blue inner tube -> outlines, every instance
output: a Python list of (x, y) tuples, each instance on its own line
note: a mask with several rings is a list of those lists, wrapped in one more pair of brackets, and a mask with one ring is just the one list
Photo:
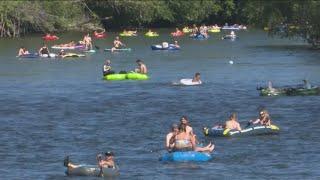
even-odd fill
[(39, 58), (40, 57), (38, 53), (30, 53), (32, 54), (28, 54), (24, 55), (18, 57), (20, 58)]
[(171, 44), (166, 48), (165, 48), (160, 45), (152, 45), (151, 48), (153, 50), (180, 50), (180, 48), (178, 48), (175, 46)]
[(206, 37), (202, 34), (196, 34), (198, 35), (190, 36), (190, 37), (194, 39), (206, 39), (210, 36)]
[(190, 151), (186, 151), (184, 152), (178, 152), (166, 153), (160, 157), (159, 161), (168, 161), (181, 162), (192, 161), (199, 162), (203, 162), (211, 160), (212, 158), (211, 154), (202, 152)]

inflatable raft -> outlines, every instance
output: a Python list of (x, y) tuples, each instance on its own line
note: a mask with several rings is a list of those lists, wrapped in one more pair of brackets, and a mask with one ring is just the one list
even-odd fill
[(78, 45), (74, 46), (53, 46), (50, 48), (55, 49), (67, 49), (71, 50), (76, 49), (83, 49), (86, 47), (83, 45)]
[(214, 127), (210, 129), (206, 127), (203, 130), (205, 136), (218, 137), (245, 136), (263, 135), (278, 134), (280, 130), (276, 125), (272, 125), (270, 126), (257, 126), (249, 127), (240, 131), (236, 130), (234, 130), (219, 128)]
[(176, 152), (166, 153), (160, 157), (159, 161), (166, 161), (183, 162), (190, 161), (203, 162), (211, 160), (212, 158), (211, 154), (202, 152), (190, 151), (187, 151), (183, 152)]
[(207, 31), (213, 33), (217, 33), (221, 32), (221, 30), (217, 28), (215, 29), (210, 29)]
[(233, 40), (239, 38), (235, 35), (226, 35), (221, 38), (223, 39), (228, 39)]
[(149, 79), (148, 75), (139, 73), (129, 72), (131, 73), (123, 74), (111, 74), (104, 76), (104, 78), (103, 79), (112, 81), (127, 80), (147, 80)]
[(67, 54), (60, 56), (63, 58), (73, 58), (84, 57), (87, 55), (81, 54), (71, 53), (67, 53)]
[[(118, 48), (113, 51), (130, 51), (133, 49), (129, 48)], [(109, 48), (105, 49), (103, 50), (105, 51), (111, 51), (111, 49)]]
[(60, 38), (54, 35), (46, 35), (42, 37), (43, 40), (48, 41), (54, 41), (59, 39)]
[(154, 32), (147, 32), (145, 35), (145, 36), (150, 37), (157, 37), (160, 35), (158, 33)]
[(182, 29), (183, 33), (191, 33), (193, 31), (191, 30), (193, 29), (189, 28), (186, 27)]
[(94, 32), (93, 35), (96, 39), (101, 39), (106, 37), (107, 36), (106, 33), (102, 33), (102, 34)]
[(181, 79), (180, 81), (180, 85), (192, 86), (197, 85), (201, 85), (202, 84), (201, 80), (200, 82), (192, 82), (193, 79)]
[(299, 96), (316, 95), (320, 95), (320, 87), (315, 86), (308, 89), (301, 87), (294, 87), (276, 88), (271, 88), (273, 89), (267, 88), (260, 88), (260, 95), (263, 96)]
[(184, 33), (182, 32), (173, 32), (170, 34), (174, 37), (179, 37), (184, 35)]
[(137, 35), (136, 33), (125, 33), (123, 32), (119, 34), (119, 36), (126, 37), (138, 36)]
[(80, 165), (79, 167), (75, 168), (67, 168), (66, 174), (69, 176), (88, 176), (105, 177), (112, 177), (117, 176), (121, 173), (119, 173), (119, 169), (118, 167), (114, 168), (102, 168), (102, 169), (96, 165)]
[(47, 54), (40, 55), (37, 53), (31, 53), (29, 54), (24, 55), (20, 56), (18, 56), (16, 57), (23, 58), (55, 58), (57, 55), (53, 53), (52, 54), (51, 52), (49, 57)]
[(225, 30), (239, 30), (240, 28), (236, 26), (224, 26), (220, 29)]
[(208, 39), (209, 37), (208, 35), (207, 37), (202, 34), (198, 34), (196, 35), (191, 35), (190, 37), (194, 39), (201, 40)]
[(163, 47), (162, 45), (152, 45), (151, 48), (153, 50), (179, 50), (181, 49), (177, 47), (173, 44), (171, 44), (167, 47)]

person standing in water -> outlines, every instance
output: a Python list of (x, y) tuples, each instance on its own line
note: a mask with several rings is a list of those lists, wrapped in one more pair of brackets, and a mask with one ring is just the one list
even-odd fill
[(138, 64), (138, 68), (135, 69), (135, 71), (136, 73), (147, 74), (148, 72), (146, 65), (144, 64), (142, 60), (139, 59), (135, 62)]

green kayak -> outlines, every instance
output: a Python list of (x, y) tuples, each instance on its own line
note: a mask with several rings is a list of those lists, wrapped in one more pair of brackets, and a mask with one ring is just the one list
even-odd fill
[(131, 73), (123, 74), (110, 74), (103, 77), (104, 80), (116, 81), (125, 80), (147, 80), (149, 79), (148, 75), (144, 74), (136, 73), (129, 72)]

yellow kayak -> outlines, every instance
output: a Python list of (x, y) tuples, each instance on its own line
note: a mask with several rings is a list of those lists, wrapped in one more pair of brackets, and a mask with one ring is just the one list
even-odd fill
[(144, 35), (150, 37), (155, 37), (159, 36), (159, 34), (155, 32), (148, 32)]

